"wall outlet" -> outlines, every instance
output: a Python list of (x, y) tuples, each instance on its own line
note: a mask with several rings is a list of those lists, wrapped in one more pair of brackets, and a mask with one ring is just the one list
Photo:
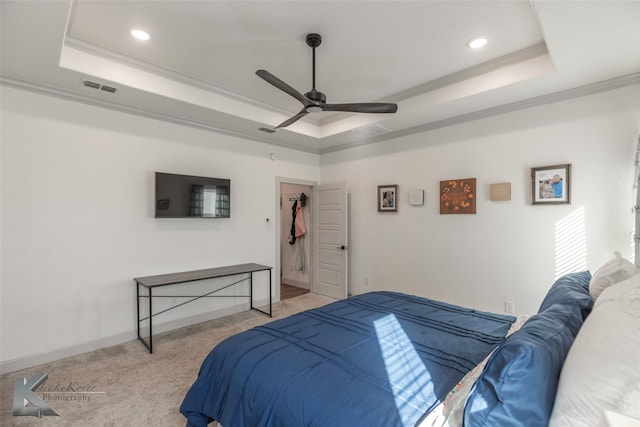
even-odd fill
[(515, 313), (514, 304), (512, 301), (507, 300), (504, 302), (505, 312), (508, 313)]
[(370, 287), (371, 285), (371, 279), (369, 277), (365, 277), (364, 279), (364, 283), (365, 287)]

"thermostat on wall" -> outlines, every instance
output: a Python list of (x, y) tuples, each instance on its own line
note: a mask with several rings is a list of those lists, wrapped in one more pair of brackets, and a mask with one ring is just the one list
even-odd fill
[(422, 206), (424, 203), (424, 190), (412, 190), (410, 191), (409, 192), (409, 205), (414, 206)]

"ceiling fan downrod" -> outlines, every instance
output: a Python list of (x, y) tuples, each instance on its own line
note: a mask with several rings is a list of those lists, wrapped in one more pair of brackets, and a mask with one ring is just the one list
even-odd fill
[[(304, 94), (306, 97), (313, 101), (322, 103), (326, 103), (326, 97), (323, 93), (316, 90), (316, 49), (321, 43), (322, 39), (320, 35), (316, 33), (311, 33), (306, 36), (306, 44), (312, 48), (312, 90)], [(320, 107), (309, 106), (306, 110), (310, 112), (317, 111), (323, 111)]]

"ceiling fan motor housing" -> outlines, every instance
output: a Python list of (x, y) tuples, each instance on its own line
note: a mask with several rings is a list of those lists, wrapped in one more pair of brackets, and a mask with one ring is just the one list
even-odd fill
[(321, 103), (326, 103), (326, 95), (319, 91), (318, 92), (315, 88), (310, 91), (304, 94), (307, 98), (313, 101)]

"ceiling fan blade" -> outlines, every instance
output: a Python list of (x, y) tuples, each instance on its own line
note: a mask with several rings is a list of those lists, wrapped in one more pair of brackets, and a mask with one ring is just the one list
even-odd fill
[(275, 127), (275, 129), (286, 127), (292, 124), (308, 114), (308, 112), (304, 109), (302, 109), (299, 113), (282, 123)]
[(395, 113), (397, 110), (397, 104), (393, 103), (349, 103), (347, 104), (326, 104), (322, 106), (323, 111), (337, 111), (346, 112), (369, 113)]
[(256, 74), (263, 79), (277, 88), (292, 96), (300, 102), (305, 106), (308, 106), (309, 101), (305, 96), (289, 85), (269, 72), (261, 69), (256, 71)]

